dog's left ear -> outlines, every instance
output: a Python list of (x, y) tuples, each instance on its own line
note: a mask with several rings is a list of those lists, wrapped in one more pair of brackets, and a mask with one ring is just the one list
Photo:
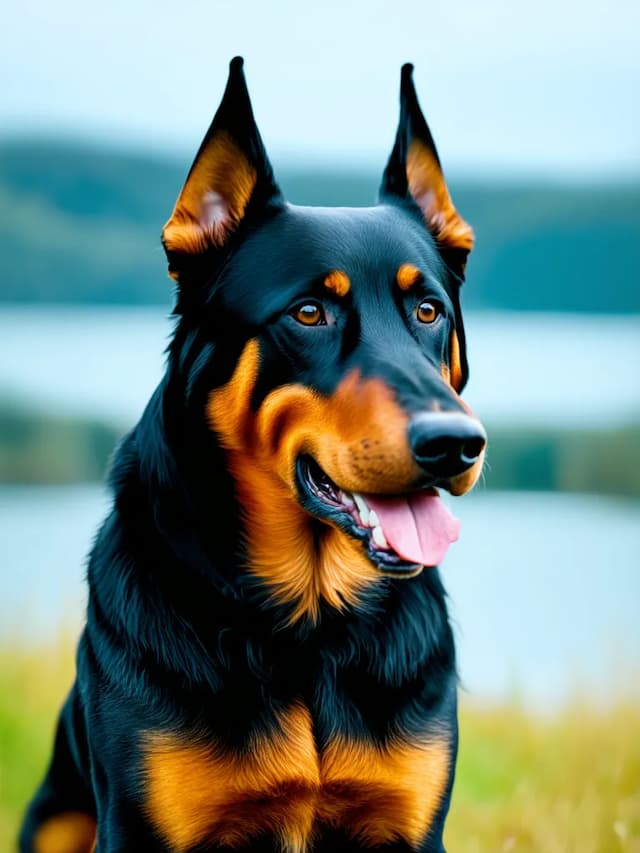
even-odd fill
[(473, 229), (464, 221), (455, 208), (447, 187), (433, 138), (419, 104), (412, 77), (413, 68), (412, 64), (405, 64), (401, 70), (400, 117), (394, 146), (387, 165), (380, 190), (381, 200), (390, 197), (412, 200), (421, 212), (425, 222), (445, 259), (458, 275), (463, 276), (468, 254), (474, 245)]
[(254, 213), (275, 209), (282, 204), (282, 195), (275, 181), (254, 117), (243, 69), (243, 58), (235, 57), (230, 64), (228, 80), (220, 106), (202, 143), (171, 215), (162, 232), (162, 240), (168, 258), (170, 275), (178, 279), (182, 270), (190, 266), (193, 259), (210, 251), (223, 249), (244, 220)]

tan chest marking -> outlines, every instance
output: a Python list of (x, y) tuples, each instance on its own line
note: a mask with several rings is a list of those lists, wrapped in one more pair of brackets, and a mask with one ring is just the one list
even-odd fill
[(415, 846), (424, 838), (444, 796), (449, 774), (450, 758), (447, 742), (400, 743), (381, 748), (362, 742), (335, 740), (319, 755), (315, 745), (309, 711), (297, 705), (281, 716), (279, 731), (269, 737), (257, 737), (245, 753), (231, 753), (212, 743), (195, 745), (166, 734), (148, 734), (144, 744), (147, 799), (146, 808), (150, 821), (176, 852), (185, 851), (207, 839), (235, 848), (262, 834), (275, 834), (285, 853), (306, 853), (318, 822), (330, 825), (371, 846), (400, 838)]
[(450, 772), (450, 753), (448, 745), (444, 740), (416, 742), (396, 742), (382, 748), (369, 743), (337, 740), (329, 745), (323, 756), (322, 767), (323, 791), (317, 814), (322, 821), (343, 829), (366, 845), (376, 846), (401, 838), (416, 848), (425, 836), (444, 798)]
[(147, 735), (145, 749), (145, 772), (147, 784), (147, 811), (152, 823), (176, 851), (185, 851), (208, 837), (231, 847), (240, 845), (265, 831), (279, 836), (286, 853), (303, 853), (313, 825), (316, 790), (319, 784), (319, 773), (309, 714), (306, 708), (297, 705), (281, 718), (281, 730), (268, 737), (257, 737), (244, 753), (230, 752), (209, 742), (199, 745), (190, 744), (164, 734)]

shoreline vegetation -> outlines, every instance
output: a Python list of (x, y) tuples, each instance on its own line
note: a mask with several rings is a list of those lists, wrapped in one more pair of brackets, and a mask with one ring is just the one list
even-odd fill
[[(636, 698), (622, 696), (599, 708), (579, 698), (556, 712), (543, 714), (525, 709), (515, 701), (501, 705), (475, 705), (463, 696), (460, 719), (460, 753), (450, 815), (445, 836), (447, 848), (462, 853), (484, 853), (488, 851), (527, 851), (599, 853), (637, 853), (640, 846), (640, 708)], [(72, 682), (75, 639), (69, 632), (49, 646), (36, 647), (5, 641), (0, 650), (0, 850), (12, 850), (23, 809), (43, 774), (50, 751), (55, 720), (65, 694)]]
[[(603, 429), (578, 430), (554, 427), (486, 425), (490, 440), (483, 479), (485, 490), (555, 491), (589, 493), (632, 498), (640, 497), (640, 422)], [(112, 452), (125, 430), (117, 425), (94, 419), (48, 413), (36, 407), (11, 399), (0, 400), (0, 484), (42, 485), (99, 482), (104, 479)]]
[[(160, 242), (160, 229), (170, 214), (192, 158), (192, 151), (176, 158), (100, 146), (81, 140), (31, 137), (0, 138), (0, 250), (3, 260), (0, 303), (148, 304), (160, 302), (167, 289), (166, 263)], [(457, 207), (476, 232), (476, 245), (470, 259), (464, 299), (466, 309), (640, 313), (640, 257), (636, 249), (640, 238), (640, 184), (637, 180), (610, 182), (554, 182), (524, 175), (510, 180), (479, 174), (453, 177), (450, 188)], [(312, 162), (293, 164), (275, 162), (276, 174), (287, 198), (295, 204), (327, 206), (366, 206), (374, 204), (384, 164), (348, 163), (333, 166)]]

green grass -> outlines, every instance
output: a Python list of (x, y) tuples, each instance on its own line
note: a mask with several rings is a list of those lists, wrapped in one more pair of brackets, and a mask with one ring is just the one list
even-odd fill
[(617, 851), (640, 851), (640, 704), (621, 701), (608, 711), (599, 711), (580, 703), (553, 716), (536, 717), (516, 707), (482, 709), (465, 707), (461, 715), (461, 745), (457, 779), (447, 834), (448, 848), (455, 853), (487, 851), (540, 851), (544, 853), (607, 853)]
[(51, 747), (55, 720), (60, 704), (73, 679), (74, 671), (74, 655), (73, 642), (68, 638), (62, 638), (54, 647), (27, 650), (19, 646), (14, 647), (5, 645), (0, 651), (0, 851), (14, 850), (14, 841), (21, 813), (43, 774)]
[[(640, 703), (622, 700), (607, 710), (597, 710), (580, 702), (556, 714), (535, 716), (516, 706), (481, 708), (463, 704), (461, 715), (461, 745), (456, 784), (446, 838), (450, 853), (497, 853), (513, 851), (536, 851), (540, 853), (638, 853), (640, 849)], [(12, 851), (21, 812), (43, 773), (48, 758), (56, 713), (73, 677), (73, 642), (65, 637), (52, 648), (33, 649), (5, 646), (0, 652), (0, 851)]]

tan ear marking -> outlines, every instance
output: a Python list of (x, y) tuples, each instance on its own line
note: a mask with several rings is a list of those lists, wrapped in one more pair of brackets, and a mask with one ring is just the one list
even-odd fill
[(419, 269), (414, 265), (410, 263), (405, 263), (400, 266), (396, 275), (396, 282), (399, 288), (403, 291), (407, 291), (423, 280), (423, 275)]
[(351, 285), (350, 279), (346, 273), (340, 270), (334, 270), (326, 276), (323, 283), (326, 288), (334, 293), (339, 297), (343, 297), (349, 292)]
[(433, 153), (426, 144), (419, 140), (414, 140), (410, 145), (407, 157), (407, 174), (409, 189), (416, 203), (422, 211), (427, 225), (434, 236), (442, 246), (470, 251), (474, 244), (474, 236), (472, 228), (461, 217), (454, 206), (440, 167)]
[(219, 131), (213, 135), (195, 162), (177, 201), (172, 215), (163, 230), (163, 242), (167, 250), (194, 254), (201, 253), (211, 246), (221, 246), (241, 221), (256, 184), (257, 173), (243, 152), (226, 131)]

